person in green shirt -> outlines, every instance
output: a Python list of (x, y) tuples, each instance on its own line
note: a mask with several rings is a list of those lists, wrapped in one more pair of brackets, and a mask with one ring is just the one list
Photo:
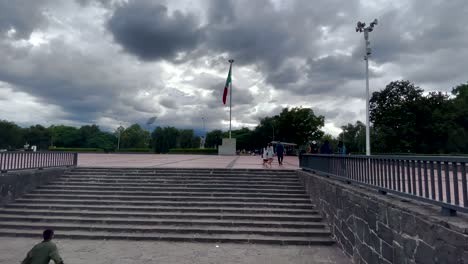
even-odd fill
[(43, 241), (34, 246), (28, 253), (26, 257), (21, 264), (48, 264), (51, 259), (57, 264), (65, 264), (60, 256), (56, 245), (52, 241), (54, 234), (54, 230), (48, 229), (43, 232)]

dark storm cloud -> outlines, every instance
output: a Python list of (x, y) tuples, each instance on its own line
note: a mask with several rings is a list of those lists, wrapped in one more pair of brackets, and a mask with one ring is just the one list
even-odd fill
[(167, 7), (149, 0), (143, 0), (139, 1), (131, 1), (121, 5), (114, 12), (107, 24), (108, 28), (113, 35), (116, 42), (122, 45), (126, 51), (137, 56), (142, 60), (175, 59), (179, 52), (185, 52), (190, 51), (196, 47), (201, 38), (201, 34), (196, 17), (191, 14), (185, 14), (179, 11), (175, 11), (171, 14), (169, 14)]
[(63, 42), (58, 39), (48, 44), (48, 49), (42, 50), (29, 47), (15, 48), (6, 44), (0, 45), (0, 55), (4, 63), (0, 64), (0, 80), (4, 81), (13, 85), (19, 90), (35, 96), (44, 103), (62, 106), (66, 112), (74, 113), (73, 118), (85, 120), (89, 118), (93, 119), (96, 115), (100, 115), (102, 111), (111, 107), (118, 92), (117, 87), (121, 87), (119, 76), (114, 75), (107, 64), (101, 63), (99, 58), (89, 57), (77, 50), (71, 49)]
[(161, 98), (159, 101), (160, 104), (165, 107), (171, 109), (177, 109), (177, 105), (175, 101), (169, 98)]
[(44, 0), (36, 0), (32, 1), (28, 0), (0, 0), (0, 33), (5, 33), (12, 29), (16, 31), (12, 36), (17, 39), (25, 38), (29, 38), (30, 34), (37, 28), (43, 25), (47, 21), (44, 17), (44, 4), (52, 1)]
[(91, 5), (89, 4), (97, 3), (103, 5), (105, 7), (110, 7), (113, 2), (115, 2), (112, 0), (76, 0), (76, 2), (80, 4), (82, 6)]

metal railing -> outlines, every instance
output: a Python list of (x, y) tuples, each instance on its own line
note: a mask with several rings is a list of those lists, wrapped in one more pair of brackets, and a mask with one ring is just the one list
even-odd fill
[(468, 158), (458, 157), (434, 157), (412, 156), (355, 156), (333, 155), (303, 154), (300, 158), (300, 167), (305, 170), (332, 177), (351, 183), (373, 187), (383, 194), (391, 193), (442, 206), (442, 215), (456, 215), (457, 211), (468, 213), (468, 197), (467, 170)]
[(20, 170), (38, 168), (63, 167), (62, 166), (77, 166), (77, 153), (63, 152), (0, 152), (0, 171), (2, 172), (14, 170)]

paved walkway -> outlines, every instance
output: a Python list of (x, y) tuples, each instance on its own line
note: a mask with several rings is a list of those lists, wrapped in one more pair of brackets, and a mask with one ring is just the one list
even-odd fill
[[(267, 264), (305, 263), (316, 264), (351, 264), (350, 259), (344, 255), (337, 246), (316, 246), (312, 247), (298, 246), (271, 246), (265, 245), (231, 244), (187, 243), (153, 242), (119, 241), (73, 240), (56, 240), (60, 252), (66, 263), (83, 264), (151, 264), (155, 263), (162, 264), (213, 264), (217, 263), (230, 264), (246, 263)], [(29, 249), (36, 243), (39, 239), (17, 238), (0, 238), (0, 264), (20, 263)]]
[[(84, 153), (78, 155), (78, 166), (89, 167), (155, 167), (178, 168), (223, 168), (246, 169), (260, 169), (265, 168), (262, 164), (262, 160), (260, 156), (229, 156), (207, 155), (188, 155), (166, 154), (92, 154)], [(271, 169), (279, 170), (284, 169), (299, 169), (298, 156), (284, 156), (283, 166), (279, 166), (278, 162), (274, 158)]]

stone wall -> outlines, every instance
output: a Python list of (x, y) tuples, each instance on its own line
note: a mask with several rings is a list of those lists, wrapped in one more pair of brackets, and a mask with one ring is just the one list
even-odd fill
[(61, 175), (66, 171), (72, 168), (62, 167), (60, 168), (34, 169), (30, 170), (12, 171), (4, 173), (0, 173), (0, 207), (11, 202), (20, 197), (24, 194), (29, 192), (33, 190), (40, 185), (45, 184), (55, 179)]
[(459, 213), (457, 217), (444, 217), (440, 215), (440, 207), (414, 201), (391, 195), (383, 195), (372, 189), (360, 187), (336, 180), (303, 171), (298, 171), (299, 178), (304, 183), (313, 203), (317, 206), (328, 223), (335, 239), (344, 252), (351, 257), (354, 263), (365, 263), (369, 264), (382, 263), (386, 264), (393, 263), (403, 264), (408, 263), (416, 263), (427, 264), (436, 263), (459, 264), (468, 264), (468, 215)]

